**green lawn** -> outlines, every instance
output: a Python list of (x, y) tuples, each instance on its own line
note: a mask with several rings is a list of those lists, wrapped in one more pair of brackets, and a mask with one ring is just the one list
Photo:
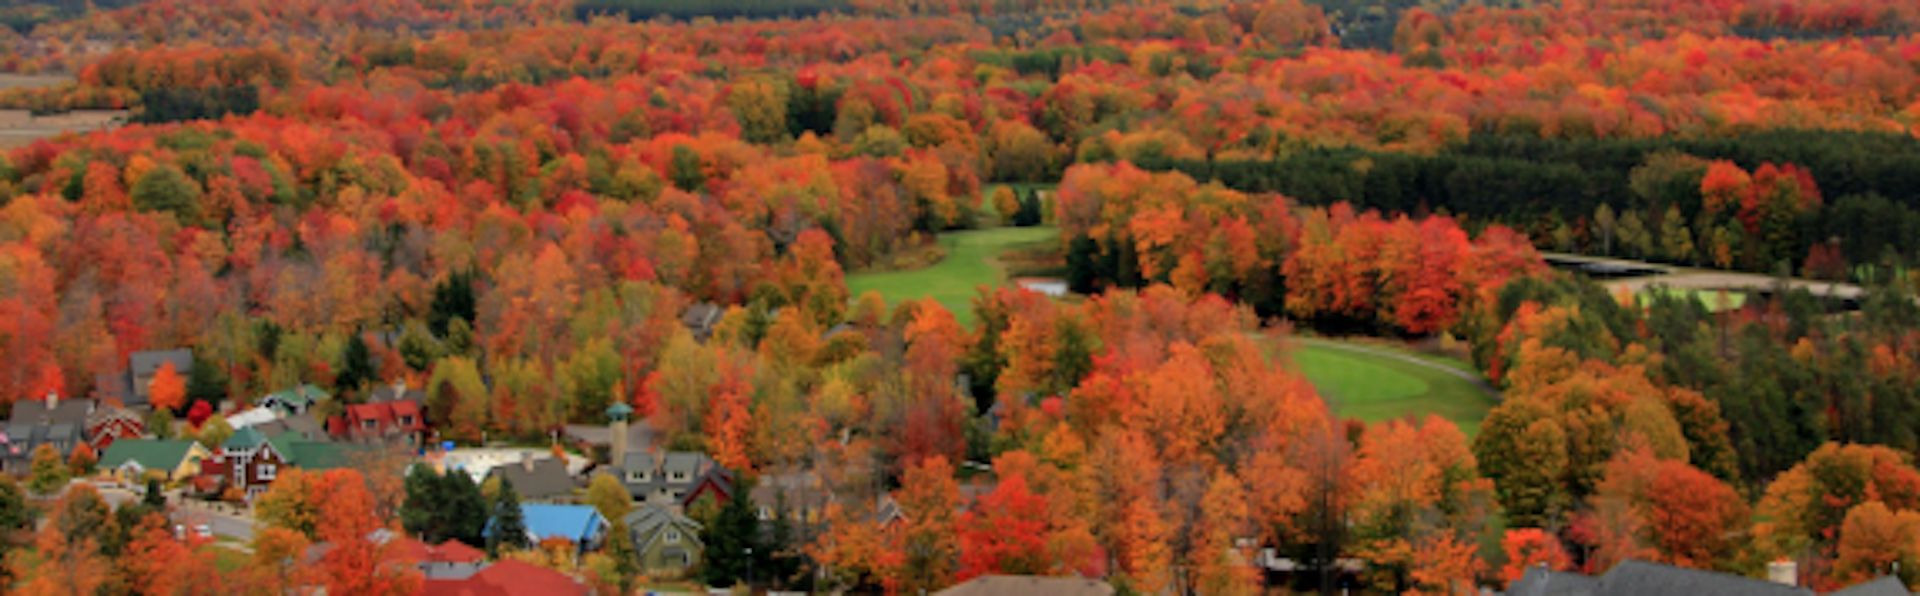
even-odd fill
[(1009, 250), (1057, 241), (1058, 230), (1050, 225), (1024, 228), (1011, 227), (953, 232), (941, 235), (938, 240), (945, 251), (945, 257), (935, 265), (917, 270), (855, 273), (847, 276), (847, 284), (852, 295), (857, 297), (868, 291), (876, 291), (890, 304), (930, 296), (952, 311), (962, 324), (971, 325), (973, 318), (971, 304), (979, 285), (998, 286), (1008, 283), (1003, 267), (996, 261), (999, 255)]
[(1689, 290), (1666, 288), (1650, 288), (1639, 292), (1644, 296), (1649, 296), (1658, 291), (1670, 295), (1692, 296), (1711, 312), (1718, 312), (1739, 309), (1744, 305), (1748, 296), (1745, 292), (1729, 292), (1714, 290)]
[(1315, 386), (1337, 416), (1374, 422), (1404, 417), (1437, 414), (1454, 422), (1470, 437), (1476, 433), (1483, 418), (1496, 402), (1480, 386), (1447, 371), (1472, 370), (1461, 363), (1441, 362), (1442, 358), (1368, 345), (1365, 349), (1409, 356), (1421, 362), (1411, 362), (1388, 355), (1358, 351), (1341, 342), (1302, 342), (1295, 342), (1291, 354), (1294, 364)]

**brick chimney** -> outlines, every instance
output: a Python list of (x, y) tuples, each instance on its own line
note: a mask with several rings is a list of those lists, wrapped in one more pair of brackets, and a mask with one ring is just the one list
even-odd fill
[(1774, 583), (1790, 586), (1797, 586), (1797, 563), (1786, 558), (1769, 563), (1767, 567), (1768, 580)]

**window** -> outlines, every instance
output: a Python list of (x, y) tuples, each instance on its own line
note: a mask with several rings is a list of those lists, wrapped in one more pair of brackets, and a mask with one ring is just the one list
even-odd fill
[(364, 429), (371, 430), (375, 429), (377, 425), (377, 421), (373, 419), (365, 419), (361, 422)]
[(681, 540), (681, 535), (679, 531), (675, 529), (668, 529), (665, 534), (664, 539), (667, 544), (678, 544)]
[(684, 482), (688, 480), (688, 474), (684, 471), (676, 471), (678, 470), (670, 472), (670, 480), (674, 482)]
[(403, 426), (410, 426), (413, 424), (413, 420), (411, 416), (400, 416), (400, 424)]
[(765, 506), (761, 506), (757, 508), (757, 518), (763, 521), (773, 520), (772, 512), (770, 508)]
[(626, 474), (626, 482), (631, 483), (638, 483), (646, 481), (644, 473), (635, 471), (628, 471)]
[(271, 480), (275, 479), (277, 471), (277, 466), (273, 464), (263, 464), (259, 467), (258, 476), (261, 480)]

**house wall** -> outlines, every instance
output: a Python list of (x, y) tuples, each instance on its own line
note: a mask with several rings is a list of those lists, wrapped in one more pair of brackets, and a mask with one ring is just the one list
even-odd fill
[[(685, 534), (684, 530), (680, 544), (667, 544), (664, 539), (656, 540), (641, 553), (642, 568), (650, 575), (665, 576), (678, 576), (686, 574), (699, 565), (702, 553), (693, 537)], [(687, 564), (682, 565), (678, 557), (669, 558), (666, 553), (675, 549), (686, 551), (688, 558)]]

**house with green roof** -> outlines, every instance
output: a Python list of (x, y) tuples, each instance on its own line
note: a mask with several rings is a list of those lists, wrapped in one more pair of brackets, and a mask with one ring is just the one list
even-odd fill
[(125, 438), (113, 442), (100, 460), (98, 468), (105, 474), (120, 482), (129, 484), (141, 482), (150, 472), (157, 473), (166, 481), (191, 479), (199, 474), (201, 462), (211, 455), (207, 449), (195, 441)]
[(329, 442), (300, 440), (285, 434), (270, 438), (254, 427), (238, 429), (218, 450), (202, 463), (196, 487), (203, 492), (217, 494), (234, 489), (250, 500), (266, 491), (283, 470), (292, 467), (311, 470), (321, 470), (348, 466), (350, 456), (345, 446)]
[(297, 387), (268, 394), (256, 400), (255, 405), (260, 407), (269, 408), (279, 411), (283, 415), (293, 415), (304, 414), (311, 407), (319, 401), (330, 398), (329, 394), (317, 386), (310, 384), (304, 384)]

